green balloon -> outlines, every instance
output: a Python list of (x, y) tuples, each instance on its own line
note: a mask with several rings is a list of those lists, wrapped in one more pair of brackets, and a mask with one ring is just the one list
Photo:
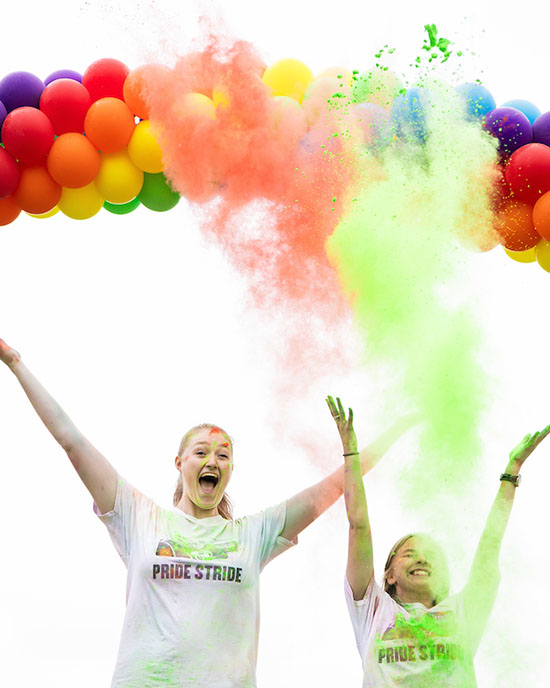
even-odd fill
[(104, 208), (113, 214), (117, 214), (121, 215), (130, 213), (134, 210), (141, 204), (139, 198), (137, 197), (126, 203), (120, 204), (114, 204), (107, 201), (104, 202)]
[(150, 173), (144, 173), (144, 180), (143, 185), (138, 197), (143, 205), (152, 210), (161, 212), (172, 209), (178, 202), (180, 198), (179, 194), (173, 190), (170, 184), (163, 173), (152, 174)]

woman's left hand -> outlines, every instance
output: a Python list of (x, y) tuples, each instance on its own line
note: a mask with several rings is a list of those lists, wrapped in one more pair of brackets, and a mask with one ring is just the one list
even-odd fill
[(327, 396), (326, 401), (332, 416), (336, 423), (342, 442), (344, 453), (357, 452), (357, 441), (355, 432), (353, 426), (353, 411), (349, 407), (349, 412), (347, 417), (340, 398), (336, 397), (336, 403), (331, 396)]
[(550, 432), (550, 424), (541, 431), (535, 432), (533, 435), (527, 434), (523, 439), (510, 453), (510, 462), (516, 464), (521, 467), (524, 462), (540, 443)]

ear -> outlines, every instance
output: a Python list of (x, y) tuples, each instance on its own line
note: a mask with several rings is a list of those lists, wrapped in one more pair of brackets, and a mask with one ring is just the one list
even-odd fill
[(393, 569), (392, 567), (386, 577), (386, 580), (389, 585), (394, 585), (396, 581), (396, 579), (393, 573)]
[(180, 456), (179, 455), (175, 457), (175, 465), (178, 471), (182, 470), (181, 469), (181, 464), (182, 460)]

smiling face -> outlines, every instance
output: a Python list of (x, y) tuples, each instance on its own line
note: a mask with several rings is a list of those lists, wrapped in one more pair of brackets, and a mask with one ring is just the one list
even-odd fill
[(429, 537), (425, 535), (413, 535), (404, 541), (396, 551), (385, 577), (387, 584), (394, 587), (396, 599), (406, 603), (421, 602), (427, 607), (431, 607), (442, 599), (447, 596), (449, 585), (449, 573), (445, 557), (440, 547)]
[(218, 428), (208, 428), (199, 429), (191, 435), (176, 458), (176, 466), (182, 475), (183, 485), (183, 495), (178, 506), (185, 512), (200, 518), (219, 514), (217, 508), (223, 496), (232, 472), (232, 449), (230, 439)]

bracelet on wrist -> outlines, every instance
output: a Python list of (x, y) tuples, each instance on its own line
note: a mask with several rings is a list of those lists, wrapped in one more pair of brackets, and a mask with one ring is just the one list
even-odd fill
[(500, 477), (500, 481), (506, 481), (511, 483), (517, 488), (520, 484), (521, 480), (521, 476), (518, 474), (516, 475), (508, 473), (502, 473)]
[(357, 455), (360, 453), (357, 451), (353, 452), (351, 452), (345, 453), (343, 455), (344, 457), (353, 455)]

